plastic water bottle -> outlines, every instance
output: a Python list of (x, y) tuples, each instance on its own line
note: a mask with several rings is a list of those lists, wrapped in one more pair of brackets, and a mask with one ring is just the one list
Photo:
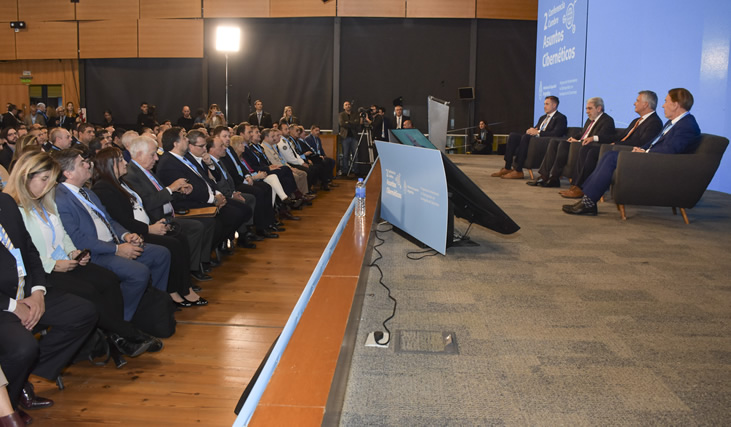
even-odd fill
[(365, 204), (366, 194), (365, 184), (362, 178), (358, 178), (358, 181), (356, 185), (355, 196), (356, 196), (355, 215), (358, 217), (364, 217), (366, 210)]

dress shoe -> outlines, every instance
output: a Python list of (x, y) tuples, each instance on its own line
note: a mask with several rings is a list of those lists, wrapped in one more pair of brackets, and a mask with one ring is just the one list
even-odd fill
[(245, 236), (246, 236), (246, 240), (251, 241), (260, 241), (264, 240), (264, 238), (259, 236), (257, 233), (249, 232), (247, 232)]
[(23, 411), (19, 409), (15, 410), (19, 416), (24, 423), (24, 425), (28, 425), (33, 423), (33, 419), (30, 415)]
[(116, 334), (109, 335), (109, 339), (114, 346), (121, 353), (126, 356), (131, 357), (136, 357), (145, 352), (149, 347), (153, 343), (149, 340), (145, 340), (140, 342), (135, 342), (122, 337)]
[(540, 177), (536, 180), (534, 180), (526, 182), (527, 185), (532, 186), (539, 186), (543, 187), (547, 181), (547, 179), (543, 177)]
[(29, 422), (27, 423), (19, 413), (20, 411), (16, 411), (8, 415), (0, 417), (0, 427), (23, 427), (32, 422), (32, 418), (23, 412), (28, 418)]
[(262, 239), (262, 240), (268, 238), (279, 238), (279, 235), (275, 233), (273, 233), (267, 230), (265, 230), (261, 229), (263, 230), (258, 230), (257, 232)]
[(203, 288), (197, 285), (192, 285), (191, 288), (194, 292), (200, 292), (204, 289)]
[(188, 301), (183, 298), (183, 301), (177, 301), (173, 300), (173, 302), (177, 307), (182, 308), (187, 308), (192, 306), (193, 304), (189, 301)]
[(148, 347), (147, 352), (152, 353), (158, 352), (162, 350), (164, 346), (163, 342), (158, 338), (150, 336), (148, 338), (152, 341), (151, 345)]
[(27, 410), (40, 409), (49, 407), (53, 406), (54, 402), (50, 399), (43, 398), (35, 395), (34, 386), (30, 382), (26, 382), (22, 390), (18, 403), (22, 408)]
[(510, 169), (502, 168), (497, 172), (493, 173), (489, 176), (494, 177), (501, 177), (511, 172), (511, 170)]
[(525, 174), (521, 171), (513, 170), (508, 173), (501, 176), (502, 179), (523, 179)]
[(202, 297), (199, 297), (196, 301), (192, 301), (188, 300), (184, 297), (182, 297), (185, 303), (191, 304), (187, 307), (194, 306), (203, 306), (208, 305), (208, 301)]
[(304, 201), (309, 201), (313, 200), (318, 197), (317, 196), (316, 194), (315, 194), (310, 193), (306, 194), (302, 197), (306, 200)]
[(201, 271), (191, 271), (190, 273), (193, 278), (198, 281), (208, 281), (213, 280), (211, 276)]
[(583, 202), (584, 201), (580, 201), (575, 204), (571, 205), (564, 205), (562, 208), (563, 211), (568, 214), (579, 215), (586, 215), (597, 216), (597, 209), (596, 205), (590, 208), (586, 207)]
[(212, 259), (208, 262), (201, 263), (201, 271), (205, 273), (208, 273), (212, 271), (212, 269), (220, 265), (220, 263), (216, 260)]
[(255, 249), (257, 245), (253, 243), (244, 238), (239, 238), (237, 242), (237, 246), (242, 248), (251, 249)]
[(340, 186), (340, 184), (333, 182), (335, 181), (331, 181), (327, 184), (331, 187), (335, 188)]
[(567, 198), (582, 198), (584, 195), (583, 191), (578, 186), (574, 186), (572, 185), (570, 189), (565, 191), (560, 191), (559, 193), (562, 197)]
[(547, 188), (556, 188), (560, 187), (560, 180), (556, 179), (548, 179), (550, 180), (544, 182), (541, 186)]
[(291, 220), (296, 221), (301, 220), (301, 217), (292, 215), (290, 212), (280, 212), (280, 218), (283, 219)]

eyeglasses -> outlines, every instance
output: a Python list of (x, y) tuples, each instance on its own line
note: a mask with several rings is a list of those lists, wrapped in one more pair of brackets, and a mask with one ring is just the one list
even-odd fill
[(206, 146), (205, 142), (204, 144), (193, 144), (194, 147), (202, 148)]

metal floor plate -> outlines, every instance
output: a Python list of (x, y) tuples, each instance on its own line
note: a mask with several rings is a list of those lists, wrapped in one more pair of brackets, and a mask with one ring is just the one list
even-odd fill
[(446, 331), (426, 331), (404, 330), (398, 330), (395, 348), (395, 352), (408, 353), (441, 354), (458, 354), (458, 348), (455, 333)]

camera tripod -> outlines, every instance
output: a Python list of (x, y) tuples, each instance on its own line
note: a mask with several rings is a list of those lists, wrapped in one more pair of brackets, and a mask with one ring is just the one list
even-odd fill
[[(370, 125), (363, 127), (359, 134), (359, 139), (353, 154), (353, 161), (352, 161), (346, 175), (350, 175), (355, 164), (363, 164), (372, 165), (374, 160), (372, 130)], [(359, 148), (364, 139), (365, 139), (368, 148), (369, 162), (361, 162), (357, 161), (358, 158)]]

